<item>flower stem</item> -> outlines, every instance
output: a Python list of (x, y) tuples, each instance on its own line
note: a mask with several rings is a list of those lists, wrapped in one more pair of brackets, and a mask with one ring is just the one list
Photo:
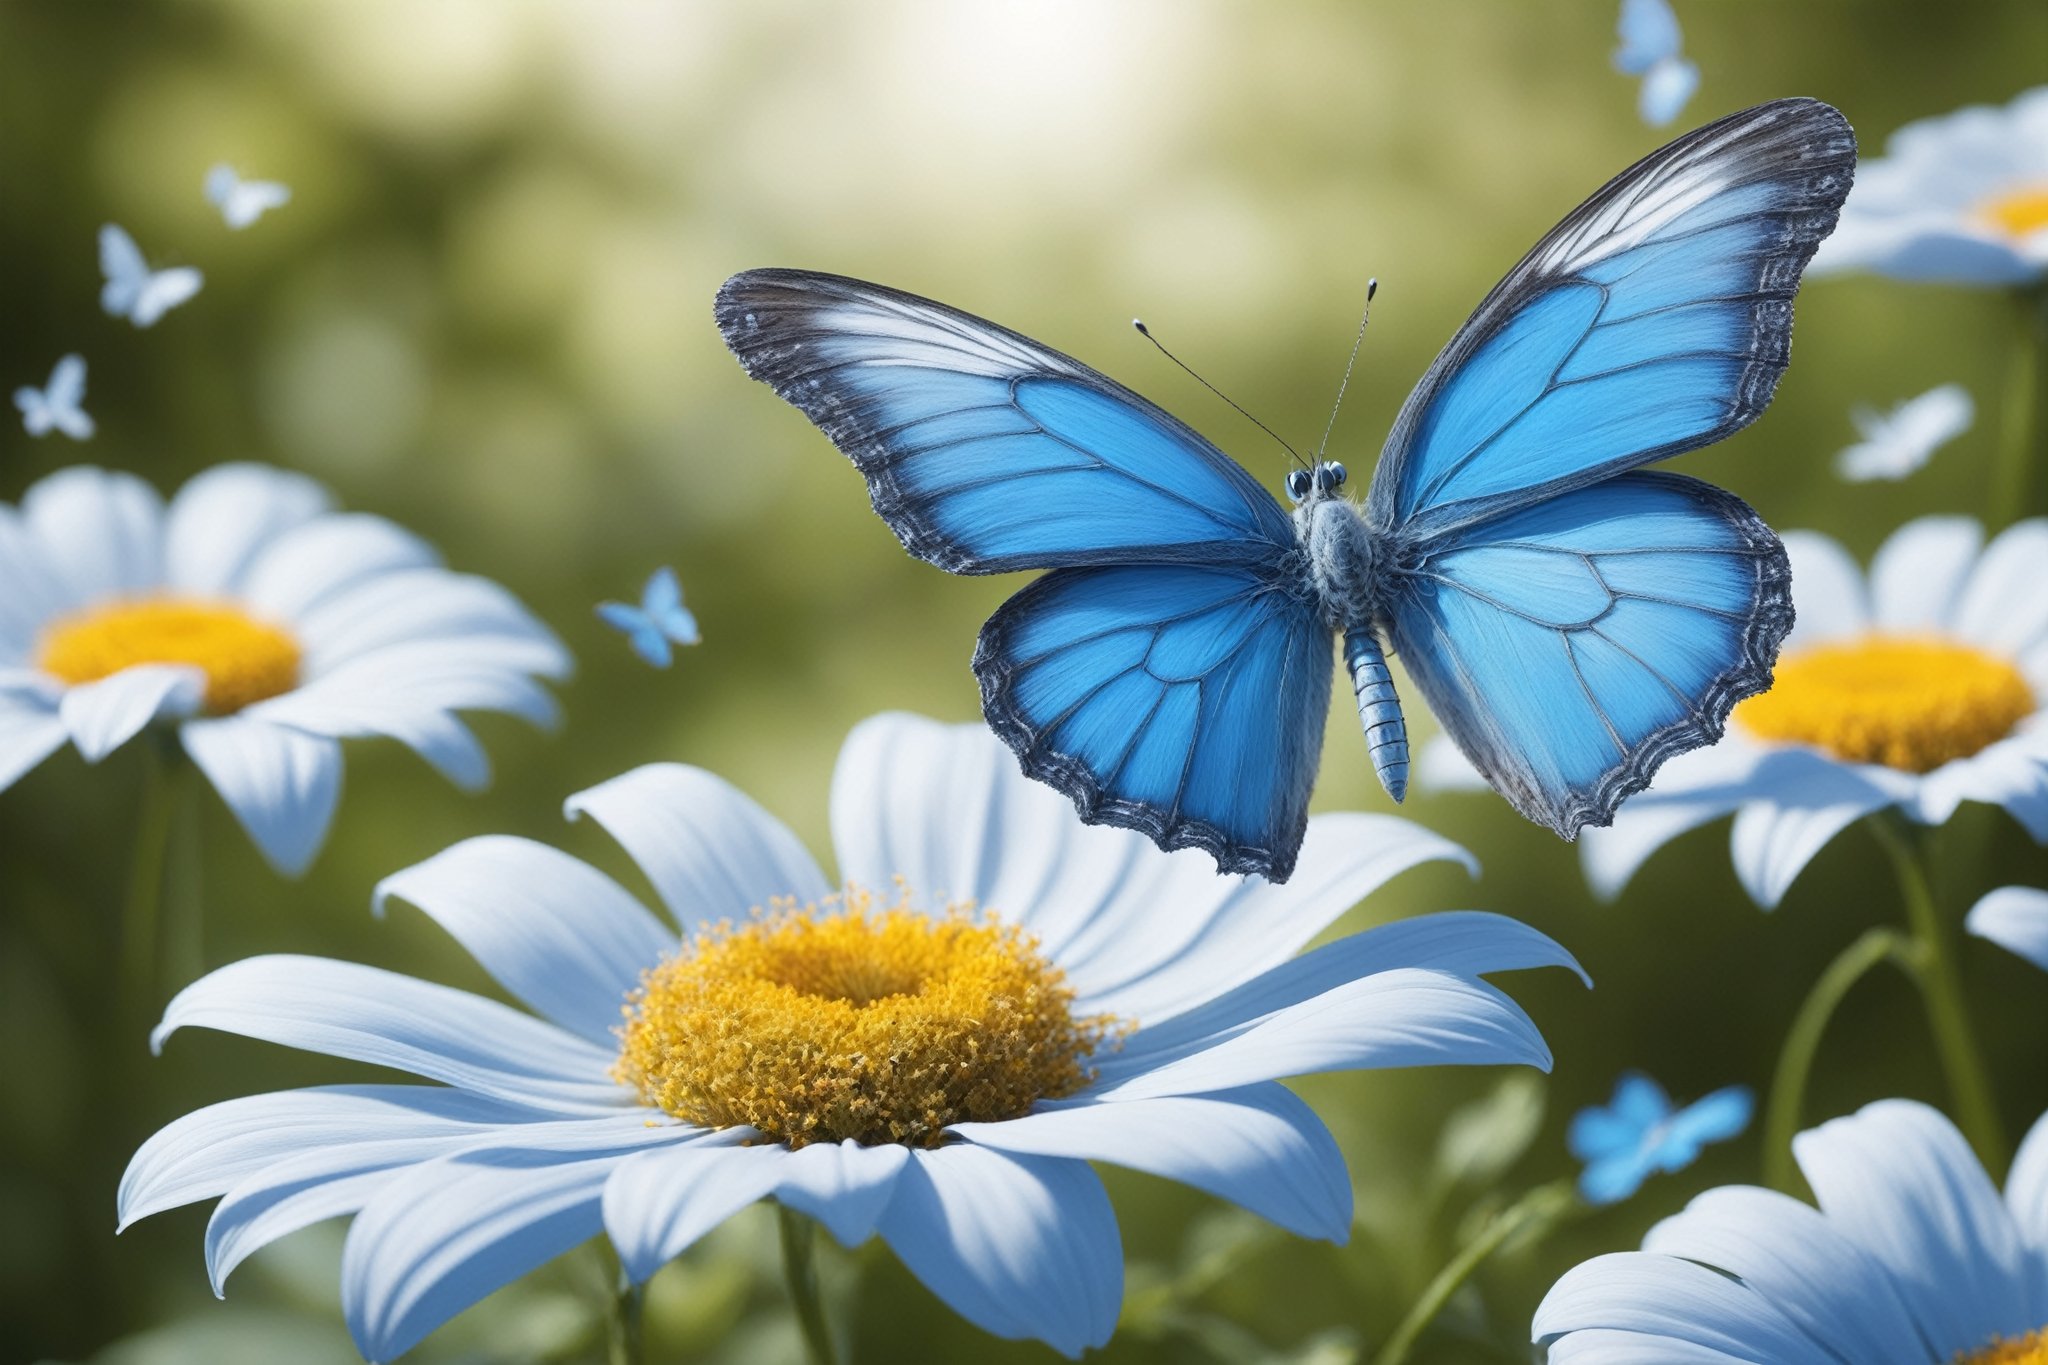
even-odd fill
[(1773, 1076), (1765, 1111), (1764, 1154), (1766, 1184), (1792, 1194), (1797, 1178), (1791, 1143), (1800, 1128), (1804, 1098), (1815, 1057), (1831, 1018), (1856, 982), (1879, 963), (1890, 959), (1910, 974), (1910, 939), (1892, 927), (1873, 927), (1860, 936), (1828, 965), (1803, 1001), (1786, 1036)]
[(816, 1225), (810, 1218), (786, 1206), (777, 1204), (785, 1276), (810, 1365), (837, 1365), (837, 1355), (824, 1311), (816, 1273)]
[(1991, 529), (1995, 531), (2035, 511), (2042, 489), (2033, 486), (2032, 473), (2048, 453), (2048, 285), (2015, 292), (2017, 321), (2007, 376), (2001, 396), (2001, 439), (1999, 459), (1992, 482)]
[(1532, 1229), (1539, 1237), (1566, 1214), (1581, 1207), (1570, 1177), (1535, 1187), (1497, 1215), (1438, 1272), (1373, 1359), (1373, 1365), (1402, 1365), (1414, 1344), (1451, 1299), (1486, 1259), (1516, 1236)]
[(609, 1302), (608, 1327), (608, 1365), (640, 1365), (644, 1358), (644, 1341), (643, 1324), (645, 1293), (644, 1285), (634, 1284), (621, 1268), (617, 1275), (616, 1286)]
[[(164, 958), (171, 955), (182, 980), (196, 974), (196, 943), (198, 931), (198, 855), (196, 826), (190, 800), (191, 766), (171, 736), (150, 735), (142, 746), (144, 773), (136, 842), (121, 926), (122, 995), (132, 1008), (148, 1016), (163, 1003)], [(176, 937), (174, 954), (165, 954), (166, 924)]]
[(1952, 950), (1951, 935), (1938, 910), (1926, 868), (1924, 830), (1886, 814), (1869, 822), (1897, 872), (1911, 935), (1910, 973), (1922, 996), (1931, 1031), (1947, 1077), (1958, 1125), (1990, 1172), (2003, 1172), (2009, 1152), (1984, 1063), (1966, 1010)]

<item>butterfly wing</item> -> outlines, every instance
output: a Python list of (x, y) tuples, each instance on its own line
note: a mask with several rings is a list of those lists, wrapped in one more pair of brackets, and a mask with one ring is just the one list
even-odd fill
[(1196, 846), (1211, 852), (1223, 872), (1253, 872), (1283, 882), (1291, 872), (1303, 833), (1329, 700), (1332, 635), (1305, 594), (1272, 569), (1256, 566), (1186, 564), (1065, 569), (1046, 575), (1011, 598), (984, 626), (973, 661), (988, 722), (1019, 756), (1024, 771), (1071, 796), (1084, 820), (1140, 830), (1167, 849)]
[(595, 608), (600, 618), (627, 637), (629, 644), (650, 666), (668, 668), (674, 659), (670, 643), (643, 609), (619, 602), (602, 602)]
[(56, 415), (45, 392), (29, 385), (16, 388), (13, 397), (14, 404), (22, 414), (24, 429), (30, 436), (39, 437), (47, 434), (56, 423)]
[(1682, 34), (1676, 17), (1666, 0), (1623, 0), (1618, 23), (1618, 35), (1621, 45), (1612, 57), (1616, 70), (1631, 75), (1642, 75), (1657, 63), (1677, 56), (1681, 50)]
[(1089, 368), (1016, 333), (929, 300), (842, 277), (785, 270), (755, 270), (733, 277), (719, 290), (715, 318), (741, 365), (816, 423), (866, 476), (873, 505), (911, 553), (949, 571), (969, 573), (1113, 563), (1265, 563), (1294, 547), (1288, 515), (1249, 474), (1178, 420)]
[(1854, 172), (1854, 136), (1839, 112), (1817, 101), (1794, 98), (1745, 110), (1687, 134), (1622, 173), (1554, 228), (1491, 292), (1410, 394), (1387, 441), (1370, 492), (1369, 517), (1375, 527), (1402, 540), (1422, 540), (1724, 438), (1762, 413), (1788, 360), (1792, 300), (1804, 265), (1833, 226)]
[(1655, 62), (1644, 75), (1638, 98), (1639, 117), (1649, 126), (1661, 127), (1675, 120), (1696, 91), (1699, 83), (1699, 70), (1695, 63), (1675, 55)]
[(1665, 758), (1718, 740), (1734, 702), (1766, 689), (1779, 644), (1791, 627), (1790, 571), (1783, 546), (1751, 509), (1732, 495), (1686, 476), (1641, 470), (1569, 493), (1434, 542), (1417, 562), (1391, 576), (1388, 620), (1395, 647), (1438, 718), (1472, 763), (1522, 814), (1570, 840), (1585, 824), (1607, 824), (1621, 800), (1644, 786)]
[(672, 568), (662, 567), (651, 576), (643, 592), (641, 611), (651, 627), (674, 644), (693, 645), (699, 642), (700, 636), (694, 615), (685, 608), (679, 582)]
[(43, 395), (46, 416), (45, 431), (52, 425), (74, 440), (87, 440), (94, 434), (95, 424), (81, 406), (85, 390), (86, 366), (82, 357), (76, 354), (68, 354), (57, 361)]
[(114, 316), (128, 316), (150, 274), (145, 258), (131, 236), (116, 224), (106, 224), (101, 228), (98, 241), (100, 264), (105, 280), (102, 293), (103, 310)]
[(136, 327), (153, 326), (168, 310), (192, 298), (202, 286), (203, 278), (200, 271), (191, 267), (175, 267), (150, 273), (140, 286), (128, 315)]

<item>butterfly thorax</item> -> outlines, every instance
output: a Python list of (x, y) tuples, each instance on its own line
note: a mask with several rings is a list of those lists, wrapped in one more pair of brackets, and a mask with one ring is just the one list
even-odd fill
[(1382, 610), (1375, 542), (1359, 505), (1339, 495), (1317, 496), (1296, 506), (1293, 519), (1324, 617), (1333, 630), (1370, 629)]

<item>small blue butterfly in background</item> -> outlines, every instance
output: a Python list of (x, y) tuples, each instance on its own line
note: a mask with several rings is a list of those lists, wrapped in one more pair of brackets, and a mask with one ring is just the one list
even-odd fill
[(1742, 500), (1696, 479), (1639, 467), (1725, 438), (1762, 414), (1788, 361), (1792, 303), (1804, 265), (1834, 224), (1854, 173), (1855, 138), (1836, 109), (1792, 98), (1735, 114), (1681, 137), (1622, 173), (1564, 219), (1493, 289), (1424, 375), (1395, 419), (1363, 503), (1345, 497), (1346, 467), (1318, 456), (1287, 475), (1291, 513), (1240, 466), (1182, 422), (1087, 366), (1007, 329), (929, 300), (844, 277), (772, 268), (734, 275), (718, 291), (714, 319), (743, 367), (811, 419), (865, 475), (872, 504), (910, 553), (955, 574), (1051, 569), (1011, 598), (984, 625), (973, 659), (986, 719), (1031, 776), (1068, 794), (1084, 821), (1139, 829), (1165, 848), (1203, 847), (1225, 871), (1288, 878), (1303, 838), (1329, 701), (1335, 635), (1380, 782), (1398, 802), (1409, 775), (1405, 722), (1386, 658), (1388, 644), (1468, 760), (1518, 811), (1567, 839), (1612, 815), (1670, 756), (1716, 742), (1736, 701), (1765, 689), (1792, 616), (1789, 561), (1779, 540)]
[(1974, 403), (1968, 390), (1951, 382), (1900, 403), (1884, 414), (1862, 406), (1850, 414), (1862, 440), (1837, 453), (1835, 471), (1844, 481), (1900, 480), (1925, 466), (1940, 447), (1969, 430), (1974, 421)]
[(605, 622), (626, 635), (634, 650), (653, 667), (666, 668), (673, 662), (673, 645), (695, 645), (701, 641), (695, 616), (684, 607), (679, 581), (672, 569), (663, 566), (652, 574), (644, 587), (639, 606), (607, 601), (598, 605), (597, 613)]
[(112, 316), (125, 317), (138, 327), (151, 327), (166, 311), (192, 298), (199, 290), (204, 278), (195, 267), (175, 267), (153, 272), (132, 237), (118, 226), (109, 223), (100, 229), (99, 244), (100, 263), (105, 279), (101, 297), (103, 309)]
[(229, 229), (239, 230), (250, 226), (269, 210), (283, 206), (292, 198), (290, 188), (276, 181), (243, 180), (231, 166), (223, 163), (214, 165), (208, 172), (205, 181), (205, 195), (220, 211)]
[(1754, 1096), (1746, 1087), (1734, 1086), (1717, 1091), (1682, 1109), (1675, 1109), (1664, 1089), (1646, 1075), (1630, 1072), (1618, 1079), (1610, 1105), (1585, 1108), (1573, 1117), (1567, 1136), (1568, 1148), (1585, 1165), (1579, 1180), (1580, 1195), (1590, 1203), (1603, 1206), (1630, 1197), (1652, 1173), (1674, 1173), (1692, 1164), (1707, 1144), (1732, 1139), (1747, 1128), (1754, 1110)]
[(15, 391), (13, 401), (23, 415), (23, 425), (29, 435), (40, 438), (54, 429), (75, 440), (83, 441), (93, 437), (95, 422), (80, 406), (85, 392), (86, 366), (82, 356), (68, 353), (57, 361), (44, 388), (22, 387)]
[(1618, 27), (1621, 46), (1613, 56), (1614, 67), (1622, 73), (1643, 78), (1637, 103), (1641, 121), (1653, 127), (1663, 127), (1677, 118), (1698, 87), (1700, 76), (1697, 65), (1681, 56), (1681, 28), (1667, 0), (1623, 0)]

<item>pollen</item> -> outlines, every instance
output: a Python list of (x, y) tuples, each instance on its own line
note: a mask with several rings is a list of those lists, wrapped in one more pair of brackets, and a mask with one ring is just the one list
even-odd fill
[(1995, 1339), (1990, 1345), (1975, 1351), (1958, 1353), (1953, 1359), (1953, 1365), (2048, 1365), (2048, 1326), (2019, 1337)]
[(968, 905), (935, 916), (916, 912), (901, 887), (892, 905), (857, 887), (817, 905), (778, 904), (740, 924), (720, 923), (648, 973), (627, 1002), (615, 1078), (636, 1088), (647, 1102), (686, 1122), (716, 1128), (746, 1125), (795, 1148), (824, 1140), (937, 1147), (950, 1123), (1019, 1118), (1037, 1101), (1070, 1095), (1092, 1080), (1088, 1058), (1123, 1035), (1114, 1016), (1075, 1017), (1073, 990), (1031, 937)]
[(2036, 700), (2024, 676), (2009, 660), (1970, 646), (1941, 638), (1871, 635), (1857, 640), (1820, 645), (1779, 658), (1771, 690), (1740, 703), (1734, 714), (1747, 732), (1766, 740), (1813, 745), (1841, 759), (1923, 773), (1976, 753), (2003, 738), (2036, 709)]
[(1980, 204), (1977, 209), (1977, 217), (2014, 237), (2025, 237), (2048, 227), (2048, 184), (2032, 184), (1997, 195)]
[(167, 596), (121, 599), (56, 620), (43, 631), (38, 644), (37, 663), (42, 670), (72, 686), (97, 681), (138, 664), (192, 665), (205, 673), (204, 708), (214, 714), (225, 714), (292, 689), (298, 682), (302, 650), (293, 635), (227, 602)]

